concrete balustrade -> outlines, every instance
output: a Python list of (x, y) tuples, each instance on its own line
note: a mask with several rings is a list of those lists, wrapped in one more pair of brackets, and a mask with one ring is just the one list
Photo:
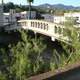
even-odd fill
[(59, 39), (66, 40), (66, 36), (63, 35), (65, 34), (63, 34), (65, 29), (63, 25), (58, 24), (50, 22), (39, 20), (22, 20), (18, 21), (14, 26), (5, 27), (7, 28), (4, 29), (10, 31), (8, 30), (20, 29), (21, 28), (31, 30), (37, 33), (40, 33), (44, 35), (50, 36), (53, 41), (55, 41), (55, 39)]

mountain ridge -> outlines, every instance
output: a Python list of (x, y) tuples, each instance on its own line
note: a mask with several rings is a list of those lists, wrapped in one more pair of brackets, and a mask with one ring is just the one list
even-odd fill
[(70, 5), (58, 4), (52, 4), (54, 5), (46, 3), (44, 4), (38, 5), (39, 8), (47, 8), (54, 9), (52, 8), (64, 9), (68, 10), (75, 9), (80, 9), (80, 6), (75, 7), (75, 6)]

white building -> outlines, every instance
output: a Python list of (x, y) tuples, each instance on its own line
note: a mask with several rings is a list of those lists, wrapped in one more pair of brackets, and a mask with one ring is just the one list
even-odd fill
[(50, 14), (42, 14), (42, 16), (43, 16), (45, 21), (54, 22), (54, 16)]
[(3, 13), (3, 19), (4, 23), (10, 22), (9, 21), (9, 13)]
[(74, 17), (76, 20), (76, 22), (80, 23), (80, 12), (74, 12), (72, 13), (64, 13), (64, 15), (62, 16), (57, 16), (49, 14), (42, 14), (42, 15), (44, 18), (44, 20), (56, 23), (62, 23), (66, 21), (66, 17)]
[[(10, 12), (9, 13), (4, 13), (2, 14), (2, 8), (0, 8), (0, 24), (2, 24), (2, 22), (1, 21), (4, 21), (4, 23), (8, 23), (8, 22), (16, 22), (17, 20), (20, 20), (20, 19), (29, 19), (29, 11), (23, 11), (23, 12), (17, 13), (15, 12), (15, 10), (10, 10)], [(64, 15), (63, 16), (56, 16), (51, 14), (42, 14), (42, 16), (43, 16), (45, 21), (48, 21), (48, 22), (61, 23), (65, 22), (66, 19), (66, 17), (75, 17), (78, 23), (80, 23), (80, 12), (73, 12), (73, 13), (64, 13)], [(31, 11), (31, 19), (36, 19), (36, 12), (35, 11)], [(3, 15), (1, 16), (1, 15)], [(2, 20), (3, 19), (3, 20)]]
[(65, 17), (63, 16), (54, 16), (54, 23), (63, 23), (65, 21)]
[[(29, 11), (23, 11), (25, 12), (21, 12), (20, 15), (21, 19), (29, 19)], [(35, 11), (31, 11), (31, 19), (35, 19), (36, 17), (36, 12)]]
[(57, 23), (61, 23), (65, 21), (65, 17), (63, 16), (57, 16), (49, 14), (42, 14), (42, 16), (43, 16), (45, 21), (47, 21)]
[(9, 22), (15, 22), (16, 20), (16, 14), (14, 10), (10, 10), (10, 13), (3, 13), (3, 20), (5, 24)]
[[(10, 10), (10, 12), (8, 13), (3, 13), (3, 19), (4, 23), (12, 22), (16, 22), (17, 20), (24, 19), (29, 19), (29, 11), (19, 12), (21, 13), (16, 13), (15, 10)], [(35, 19), (36, 17), (36, 12), (35, 11), (31, 11), (31, 19)]]
[(65, 18), (68, 17), (74, 17), (77, 21), (78, 22), (80, 23), (80, 12), (72, 12), (74, 13), (70, 12), (72, 13), (64, 13)]

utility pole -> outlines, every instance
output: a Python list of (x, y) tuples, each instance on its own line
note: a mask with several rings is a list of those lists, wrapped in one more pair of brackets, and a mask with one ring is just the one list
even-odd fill
[(2, 0), (0, 6), (0, 28), (3, 27), (3, 0)]

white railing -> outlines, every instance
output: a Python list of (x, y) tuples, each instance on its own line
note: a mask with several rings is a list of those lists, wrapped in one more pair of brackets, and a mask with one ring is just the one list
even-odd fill
[(24, 29), (28, 29), (34, 31), (34, 32), (43, 34), (51, 37), (52, 39), (53, 40), (58, 39), (67, 40), (67, 37), (64, 37), (63, 34), (64, 26), (59, 24), (57, 24), (50, 22), (39, 20), (21, 20), (17, 22), (17, 23), (10, 26), (5, 27), (5, 30), (13, 30), (23, 28)]

